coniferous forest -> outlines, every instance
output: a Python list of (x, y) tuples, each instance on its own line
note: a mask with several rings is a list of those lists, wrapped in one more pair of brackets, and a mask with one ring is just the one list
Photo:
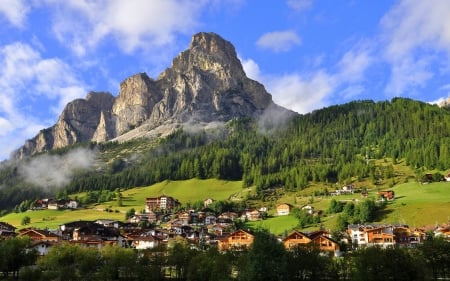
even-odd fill
[[(160, 141), (149, 149), (137, 151), (130, 157), (106, 157), (111, 151), (130, 150), (149, 140), (135, 140), (125, 143), (80, 144), (76, 146), (100, 151), (101, 158), (96, 169), (78, 171), (69, 184), (47, 189), (38, 188), (23, 180), (18, 170), (21, 161), (11, 161), (2, 165), (0, 172), (0, 209), (11, 209), (25, 200), (32, 200), (61, 189), (68, 194), (91, 190), (111, 190), (150, 185), (164, 180), (203, 179), (212, 178), (243, 181), (243, 187), (256, 186), (257, 195), (264, 198), (264, 190), (277, 187), (292, 191), (303, 189), (311, 182), (351, 182), (351, 178), (370, 179), (375, 182), (381, 177), (388, 177), (393, 172), (391, 167), (381, 169), (368, 159), (392, 158), (394, 162), (402, 160), (419, 174), (434, 169), (444, 171), (450, 168), (450, 109), (409, 99), (395, 98), (390, 101), (356, 101), (341, 105), (332, 106), (287, 120), (283, 126), (271, 121), (259, 122), (250, 118), (233, 120), (227, 123), (226, 130), (205, 131), (190, 133), (180, 130)], [(49, 152), (55, 154), (64, 154), (74, 147), (70, 147)]]

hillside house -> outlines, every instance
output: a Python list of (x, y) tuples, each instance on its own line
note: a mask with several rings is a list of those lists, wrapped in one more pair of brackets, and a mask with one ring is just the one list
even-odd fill
[(207, 215), (204, 219), (204, 224), (207, 225), (211, 225), (216, 224), (217, 220), (217, 217), (213, 215)]
[(384, 248), (389, 247), (393, 247), (396, 243), (393, 229), (395, 228), (391, 225), (380, 225), (376, 226), (368, 225), (366, 226), (362, 225), (349, 225), (347, 231), (351, 239), (352, 244), (356, 247), (363, 246), (376, 246)]
[(446, 175), (448, 176), (444, 176), (444, 179), (448, 182), (450, 182), (450, 172)]
[(339, 243), (331, 238), (327, 236), (323, 235), (316, 235), (318, 236), (311, 237), (312, 243), (314, 246), (318, 247), (319, 250), (325, 252), (333, 252), (339, 255), (340, 249)]
[(33, 241), (57, 242), (61, 241), (61, 237), (47, 230), (44, 230), (32, 228), (24, 228), (26, 229), (21, 229), (19, 232), (19, 236), (24, 237), (28, 237)]
[(204, 207), (206, 208), (210, 205), (216, 201), (212, 198), (208, 198), (206, 199), (205, 199), (203, 203), (204, 203)]
[(218, 250), (220, 251), (224, 251), (232, 249), (236, 249), (237, 250), (241, 249), (248, 248), (252, 245), (254, 240), (254, 236), (251, 232), (240, 229), (239, 229), (230, 234), (218, 241)]
[(16, 229), (15, 227), (5, 222), (0, 222), (0, 239), (3, 238), (15, 237), (16, 235), (15, 231)]
[(163, 195), (164, 196), (146, 198), (146, 213), (148, 213), (151, 211), (159, 211), (163, 210), (166, 211), (170, 211), (177, 207), (181, 206), (181, 203), (176, 199), (172, 197)]
[(292, 208), (293, 207), (289, 204), (285, 203), (281, 203), (276, 206), (277, 215), (280, 216), (289, 215), (290, 212)]
[(329, 237), (329, 233), (325, 231), (317, 231), (310, 233), (306, 233), (295, 231), (290, 234), (282, 240), (284, 247), (288, 250), (292, 250), (299, 246), (310, 247), (317, 247), (320, 251), (327, 252), (332, 252), (337, 253), (341, 250), (338, 242)]
[(395, 199), (395, 192), (391, 190), (387, 190), (385, 191), (379, 191), (378, 194), (381, 198), (386, 200), (390, 201)]
[(303, 206), (301, 209), (305, 211), (310, 215), (313, 215), (314, 213), (314, 207), (309, 205), (305, 205), (307, 206)]
[(307, 234), (298, 231), (294, 231), (283, 239), (282, 242), (284, 246), (287, 250), (291, 250), (298, 246), (304, 246), (309, 245), (312, 241), (308, 236)]
[(245, 220), (246, 219), (250, 221), (254, 221), (262, 219), (261, 218), (260, 212), (256, 209), (247, 209), (242, 212), (241, 218)]
[(139, 250), (146, 249), (152, 249), (158, 247), (161, 243), (161, 239), (157, 237), (154, 236), (153, 233), (149, 232), (142, 232), (140, 233), (135, 233), (126, 235), (127, 244), (131, 247)]
[(47, 255), (50, 250), (53, 246), (57, 245), (58, 244), (54, 242), (42, 241), (34, 241), (36, 242), (32, 243), (32, 246), (36, 251), (39, 256), (43, 256)]

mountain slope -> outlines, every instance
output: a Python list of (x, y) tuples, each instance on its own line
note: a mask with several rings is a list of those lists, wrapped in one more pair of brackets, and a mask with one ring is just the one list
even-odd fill
[[(138, 139), (122, 143), (112, 142), (86, 145), (85, 151), (80, 154), (81, 163), (72, 162), (77, 154), (73, 146), (9, 163), (0, 167), (0, 209), (13, 207), (24, 200), (31, 200), (41, 196), (53, 196), (58, 191), (65, 191), (69, 194), (86, 191), (125, 189), (141, 186), (147, 186), (164, 180), (205, 179), (242, 180), (243, 186), (255, 186), (259, 199), (269, 196), (274, 187), (289, 191), (311, 193), (310, 187), (333, 188), (335, 183), (351, 183), (369, 188), (387, 188), (410, 179), (419, 181), (425, 173), (440, 173), (447, 175), (450, 168), (450, 110), (410, 99), (397, 98), (390, 101), (356, 101), (341, 105), (332, 106), (293, 118), (283, 126), (276, 126), (269, 134), (261, 128), (259, 123), (249, 117), (230, 120), (223, 129), (214, 131), (202, 131), (177, 130), (166, 138), (159, 140)], [(396, 168), (409, 166), (407, 173)], [(85, 166), (88, 156), (95, 160)], [(36, 177), (42, 179), (40, 183), (35, 182)], [(64, 181), (60, 180), (64, 173)]]

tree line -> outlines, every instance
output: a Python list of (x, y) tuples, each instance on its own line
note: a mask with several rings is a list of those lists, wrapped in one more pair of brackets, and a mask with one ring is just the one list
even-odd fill
[(219, 281), (236, 280), (249, 281), (266, 280), (270, 281), (285, 280), (405, 280), (442, 280), (450, 277), (450, 243), (440, 238), (429, 237), (423, 244), (414, 249), (400, 248), (386, 248), (370, 247), (357, 250), (339, 257), (322, 253), (314, 247), (300, 247), (287, 251), (281, 243), (266, 230), (260, 229), (254, 233), (255, 237), (253, 245), (249, 249), (229, 251), (225, 253), (220, 252), (214, 247), (192, 248), (183, 240), (170, 243), (167, 250), (155, 249), (144, 251), (107, 245), (101, 249), (84, 247), (66, 243), (51, 248), (47, 255), (37, 258), (35, 251), (31, 250), (31, 241), (24, 238), (16, 238), (0, 241), (0, 271), (4, 279), (13, 278), (21, 280), (63, 280), (67, 281), (84, 280), (183, 280), (205, 281), (210, 280)]

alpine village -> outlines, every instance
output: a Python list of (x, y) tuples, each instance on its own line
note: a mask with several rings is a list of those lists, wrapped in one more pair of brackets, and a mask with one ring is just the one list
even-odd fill
[(104, 92), (89, 92), (85, 99), (77, 99), (67, 104), (54, 125), (37, 133), (0, 165), (0, 280), (321, 280), (450, 280), (450, 101), (437, 105), (405, 98), (382, 101), (360, 100), (328, 107), (301, 115), (275, 104), (263, 85), (247, 77), (231, 43), (216, 34), (203, 32), (194, 35), (189, 47), (174, 58), (171, 66), (154, 79), (141, 72), (122, 81), (117, 96)]

